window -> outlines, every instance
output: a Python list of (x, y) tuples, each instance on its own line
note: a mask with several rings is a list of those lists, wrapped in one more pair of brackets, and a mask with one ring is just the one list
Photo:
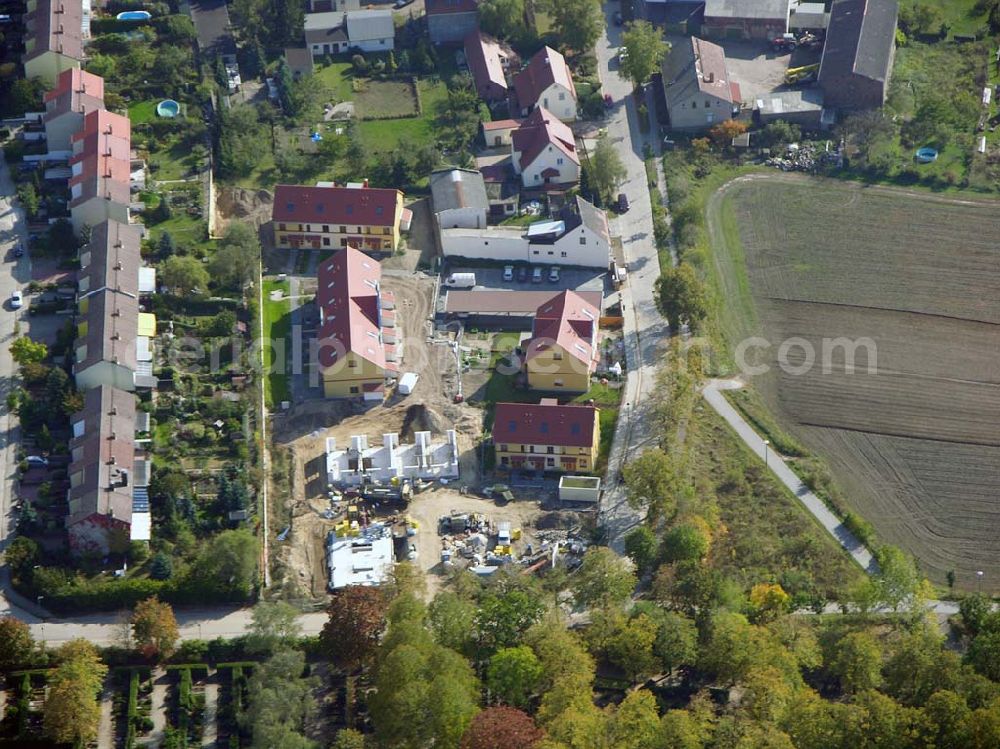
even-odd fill
[(546, 466), (550, 467), (554, 467), (555, 463), (555, 459), (550, 457), (546, 459)]
[(555, 450), (553, 446), (548, 446), (547, 449), (547, 453), (550, 454), (555, 454)]
[[(548, 422), (544, 422), (540, 424), (540, 433), (545, 434), (547, 434), (549, 430), (548, 427)], [(550, 450), (551, 452), (551, 447)]]
[(709, 108), (710, 106), (710, 102), (709, 100), (705, 100), (704, 105), (705, 108)]
[(535, 447), (534, 445), (530, 445), (529, 447), (528, 445), (528, 452), (530, 453), (534, 453), (535, 451)]
[(347, 227), (343, 225), (342, 224), (339, 228), (339, 233), (346, 233), (347, 231)]
[(560, 101), (564, 101), (565, 99), (565, 92), (560, 92), (559, 95), (559, 99)]
[(583, 459), (579, 459), (579, 466), (582, 470), (587, 468), (587, 460)]
[(505, 465), (505, 466), (509, 464), (509, 458), (506, 456), (501, 456), (501, 465)]
[(330, 225), (323, 225), (322, 230), (324, 233), (328, 233), (330, 231), (329, 226)]
[(323, 237), (323, 245), (327, 247), (330, 246), (330, 238), (328, 237)]
[(286, 229), (286, 224), (284, 223), (280, 223), (279, 226), (279, 230), (281, 231), (285, 231)]
[(502, 452), (504, 452), (508, 451), (508, 445), (504, 444), (500, 444), (496, 447)]
[(511, 432), (515, 432), (517, 427), (517, 421), (513, 420), (510, 420), (508, 424), (508, 430)]
[(579, 244), (581, 245), (585, 245), (587, 244), (587, 240), (585, 236), (581, 236), (579, 240)]
[(348, 361), (348, 366), (351, 368), (357, 368), (357, 361), (352, 359)]
[(566, 258), (568, 256), (567, 252), (563, 251), (559, 254), (562, 258)]
[(563, 387), (564, 385), (564, 381), (560, 379), (556, 379), (558, 380), (554, 380), (553, 385), (555, 387)]
[(347, 247), (348, 243), (347, 239), (346, 238), (340, 240), (340, 245), (342, 248)]
[(575, 423), (571, 425), (571, 434), (578, 435), (581, 431), (580, 424), (576, 423)]
[(557, 361), (562, 360), (563, 357), (562, 352), (557, 351), (553, 353), (553, 359)]
[(386, 235), (391, 235), (392, 233), (392, 228), (390, 227), (384, 227), (383, 230), (383, 234)]
[(557, 158), (557, 165), (563, 165), (564, 161), (563, 158), (559, 157), (561, 158)]
[(707, 123), (712, 123), (715, 121), (715, 117), (714, 113), (708, 113), (706, 116)]
[(350, 393), (353, 394), (358, 394), (360, 389), (356, 386), (351, 386), (350, 389)]
[(538, 182), (537, 181), (539, 180), (539, 176), (540, 175), (536, 174), (534, 176), (534, 181)]

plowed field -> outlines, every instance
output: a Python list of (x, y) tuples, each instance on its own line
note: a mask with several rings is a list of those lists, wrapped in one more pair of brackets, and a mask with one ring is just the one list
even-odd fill
[[(985, 570), (985, 586), (1000, 591), (1000, 204), (776, 175), (733, 183), (711, 201), (710, 214), (718, 259), (722, 273), (746, 273), (756, 319), (742, 321), (740, 335), (761, 334), (772, 344), (758, 358), (772, 369), (753, 380), (785, 425), (828, 461), (851, 506), (874, 524), (881, 538), (912, 551), (932, 580), (943, 582), (948, 571), (955, 571), (959, 587), (975, 587), (977, 570)], [(804, 375), (784, 372), (777, 361), (779, 343), (791, 338), (807, 340), (815, 353), (815, 363)], [(854, 371), (849, 371), (843, 349), (829, 342), (839, 339), (871, 339), (871, 347), (857, 347)], [(804, 363), (803, 346), (794, 346), (787, 360), (792, 366)], [(730, 278), (724, 284), (732, 290), (741, 286)], [(739, 267), (740, 248), (746, 268)]]

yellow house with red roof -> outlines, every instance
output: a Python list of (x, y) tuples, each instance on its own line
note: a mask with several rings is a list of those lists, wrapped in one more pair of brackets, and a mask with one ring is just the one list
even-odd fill
[(599, 309), (573, 291), (564, 291), (540, 306), (534, 319), (532, 336), (525, 344), (525, 366), (529, 388), (544, 391), (580, 393), (589, 390), (591, 376), (596, 369), (599, 357), (598, 342)]
[(492, 433), (497, 467), (501, 469), (559, 472), (594, 471), (597, 462), (600, 444), (600, 425), (598, 408), (586, 405), (559, 405), (555, 398), (544, 398), (537, 404), (515, 403), (497, 403)]
[(341, 249), (351, 246), (368, 251), (391, 252), (399, 246), (401, 231), (408, 231), (411, 212), (403, 207), (403, 193), (395, 189), (371, 188), (366, 183), (348, 187), (281, 185), (276, 186), (272, 214), (275, 247), (282, 249), (313, 249), (320, 250)]
[(317, 305), (321, 316), (315, 361), (321, 376), (325, 396), (329, 398), (352, 398), (376, 401), (383, 400), (386, 378), (398, 375), (403, 345), (397, 339), (393, 294), (381, 288), (381, 266), (377, 261), (352, 247), (346, 247), (321, 263), (318, 270)]

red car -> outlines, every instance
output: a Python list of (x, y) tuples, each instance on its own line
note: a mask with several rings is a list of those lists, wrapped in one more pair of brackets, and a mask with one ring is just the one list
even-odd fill
[(610, 94), (605, 94), (603, 97), (604, 105), (607, 110), (613, 108), (614, 104), (613, 100)]

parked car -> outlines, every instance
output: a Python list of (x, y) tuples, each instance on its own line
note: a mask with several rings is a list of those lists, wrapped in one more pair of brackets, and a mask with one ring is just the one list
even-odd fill
[(541, 283), (543, 279), (543, 270), (540, 266), (535, 266), (532, 271), (532, 277), (531, 279), (532, 283)]
[(619, 213), (624, 213), (628, 211), (630, 206), (626, 193), (620, 193), (617, 198), (617, 207)]
[(46, 457), (34, 455), (30, 455), (25, 458), (25, 462), (30, 466), (37, 467), (47, 467), (49, 463)]
[(558, 283), (560, 276), (560, 272), (558, 266), (552, 266), (549, 271), (548, 278), (549, 283)]
[(10, 305), (12, 309), (20, 309), (23, 305), (23, 296), (21, 290), (15, 290), (12, 294), (10, 298)]
[(619, 48), (618, 54), (617, 56), (620, 63), (625, 61), (628, 57), (628, 49), (624, 46)]
[(529, 277), (529, 269), (527, 265), (521, 265), (517, 267), (517, 282), (522, 283), (527, 282)]
[(18, 240), (15, 245), (13, 253), (14, 257), (17, 258), (23, 257), (24, 251), (22, 241)]
[(504, 267), (503, 274), (503, 282), (509, 282), (513, 281), (514, 277), (514, 268), (511, 264)]
[(615, 11), (613, 15), (613, 21), (615, 26), (623, 26), (623, 17), (621, 11)]

